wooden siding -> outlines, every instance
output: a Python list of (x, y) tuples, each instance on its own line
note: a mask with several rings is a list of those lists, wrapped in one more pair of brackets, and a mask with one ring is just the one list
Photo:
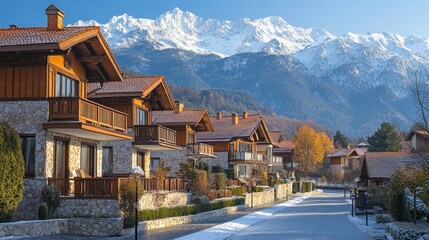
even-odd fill
[(344, 164), (343, 157), (333, 157), (331, 158), (330, 159), (330, 164), (333, 165), (338, 165), (342, 164), (340, 165)]
[(42, 98), (46, 98), (47, 94), (47, 90), (46, 81), (47, 70), (46, 65), (37, 65), (35, 66), (0, 66), (0, 99), (15, 99)]

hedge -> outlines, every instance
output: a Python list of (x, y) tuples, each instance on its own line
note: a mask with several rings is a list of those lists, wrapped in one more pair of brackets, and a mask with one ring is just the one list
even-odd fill
[(212, 202), (207, 204), (197, 205), (192, 205), (172, 207), (170, 208), (164, 207), (156, 209), (140, 210), (138, 213), (138, 220), (143, 221), (159, 219), (173, 217), (191, 215), (203, 212), (211, 211), (233, 206), (242, 205), (244, 204), (245, 200), (244, 198), (233, 198), (235, 199), (221, 200)]
[(292, 192), (293, 194), (297, 193), (298, 190), (298, 186), (297, 182), (293, 182), (292, 188)]
[(236, 187), (232, 188), (232, 195), (235, 196), (243, 196), (243, 189), (240, 185), (240, 187)]

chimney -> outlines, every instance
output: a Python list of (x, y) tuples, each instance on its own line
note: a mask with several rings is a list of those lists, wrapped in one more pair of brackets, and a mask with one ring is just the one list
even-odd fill
[(51, 4), (45, 11), (45, 12), (47, 16), (47, 29), (50, 31), (55, 31), (62, 30), (63, 28), (63, 24), (64, 12), (63, 12), (59, 9), (53, 5)]
[(245, 111), (244, 110), (242, 117), (243, 119), (247, 119), (248, 115), (249, 114)]
[(14, 29), (18, 28), (17, 25), (12, 24), (10, 25), (9, 26), (10, 29)]
[(175, 101), (175, 107), (174, 111), (177, 115), (177, 113), (181, 113), (183, 111), (184, 107), (184, 103), (180, 101)]
[(238, 115), (235, 113), (233, 113), (232, 116), (232, 123), (233, 125), (237, 125), (238, 123)]
[(222, 113), (221, 112), (217, 112), (217, 116), (216, 119), (218, 120), (222, 119)]

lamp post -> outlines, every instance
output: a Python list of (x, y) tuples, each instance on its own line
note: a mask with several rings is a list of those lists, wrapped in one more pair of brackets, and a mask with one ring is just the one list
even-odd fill
[(135, 203), (135, 240), (137, 240), (138, 232), (138, 186), (139, 178), (145, 175), (141, 167), (139, 166), (135, 166), (137, 167), (132, 168), (130, 172), (130, 176), (131, 176), (134, 178), (136, 186)]

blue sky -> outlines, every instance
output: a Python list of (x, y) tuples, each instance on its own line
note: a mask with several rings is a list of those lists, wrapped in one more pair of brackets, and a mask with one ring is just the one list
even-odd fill
[(352, 1), (342, 0), (216, 0), (84, 0), (3, 0), (0, 9), (0, 27), (6, 27), (10, 24), (21, 26), (41, 26), (45, 25), (44, 9), (52, 3), (64, 11), (66, 24), (72, 23), (80, 19), (85, 20), (93, 19), (102, 23), (107, 22), (112, 16), (127, 13), (135, 17), (141, 17), (154, 19), (166, 11), (178, 7), (186, 11), (190, 11), (201, 17), (223, 20), (235, 20), (246, 17), (251, 18), (259, 18), (269, 16), (281, 16), (289, 23), (295, 26), (323, 28), (336, 35), (342, 35), (348, 32), (361, 33), (385, 31), (407, 35), (412, 34), (429, 37), (429, 1), (425, 0), (356, 0)]

